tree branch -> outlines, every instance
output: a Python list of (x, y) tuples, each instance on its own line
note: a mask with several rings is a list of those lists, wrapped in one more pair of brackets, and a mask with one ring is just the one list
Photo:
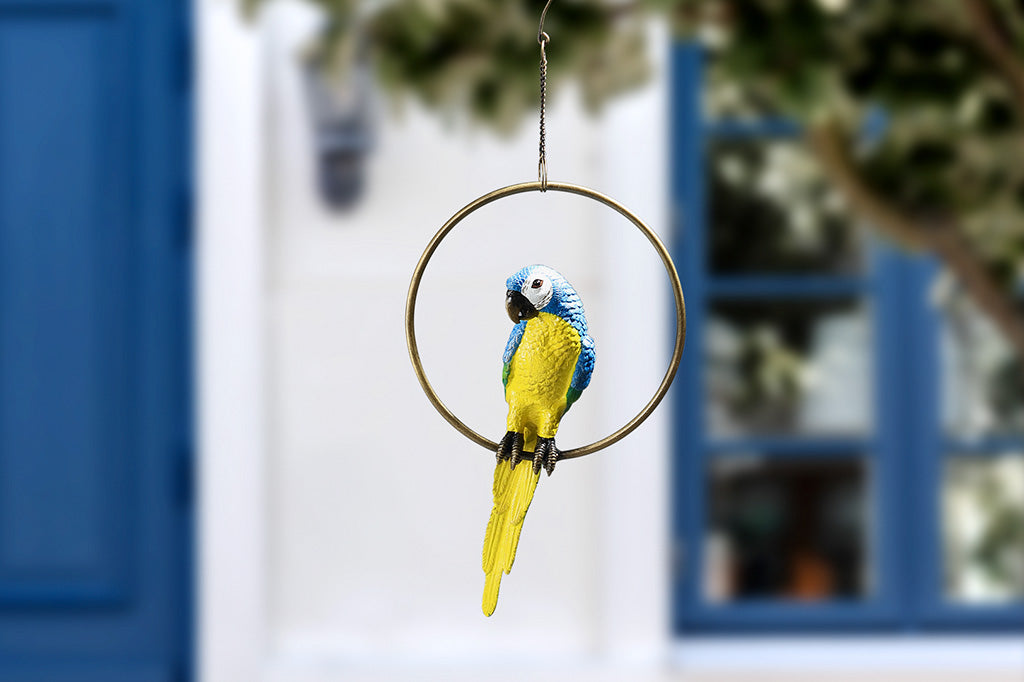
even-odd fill
[(929, 230), (932, 250), (948, 267), (980, 310), (985, 313), (1015, 349), (1018, 357), (1024, 358), (1024, 318), (1015, 305), (1013, 294), (995, 280), (978, 257), (972, 246), (960, 231), (949, 223)]
[(878, 231), (906, 245), (925, 249), (935, 254), (953, 274), (977, 306), (995, 325), (1016, 350), (1018, 356), (1024, 359), (1024, 317), (1017, 311), (1012, 294), (997, 282), (960, 231), (953, 224), (927, 225), (906, 214), (879, 195), (866, 184), (847, 153), (845, 140), (834, 123), (826, 123), (811, 128), (808, 135), (810, 143), (825, 173), (839, 187), (855, 210), (864, 216)]
[(1007, 42), (996, 22), (995, 10), (987, 0), (962, 0), (970, 21), (977, 44), (999, 70), (1013, 92), (1020, 115), (1024, 118), (1024, 61), (1011, 44)]
[(829, 122), (811, 127), (808, 134), (810, 144), (825, 172), (846, 196), (852, 206), (872, 223), (875, 228), (902, 245), (914, 248), (921, 248), (925, 246), (926, 237), (924, 228), (876, 193), (864, 183), (846, 150), (846, 142), (836, 124)]

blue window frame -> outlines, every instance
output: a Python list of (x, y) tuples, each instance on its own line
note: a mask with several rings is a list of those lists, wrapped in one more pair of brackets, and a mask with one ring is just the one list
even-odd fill
[[(718, 225), (710, 225), (711, 183), (705, 162), (714, 145), (799, 140), (800, 130), (787, 120), (707, 121), (701, 112), (702, 52), (694, 45), (678, 44), (672, 55), (673, 197), (677, 224), (674, 252), (686, 292), (690, 333), (675, 395), (674, 532), (677, 558), (674, 591), (674, 626), (678, 632), (717, 633), (770, 631), (971, 630), (1024, 630), (1024, 603), (1019, 594), (981, 603), (951, 597), (943, 537), (943, 489), (946, 471), (991, 462), (1008, 453), (1024, 462), (1024, 432), (981, 438), (944, 435), (943, 320), (930, 300), (939, 268), (929, 259), (865, 240), (859, 267), (801, 274), (755, 267), (717, 268), (709, 255)], [(806, 317), (824, 311), (818, 332), (830, 325), (864, 335), (858, 349), (864, 414), (854, 425), (833, 429), (722, 429), (709, 412), (709, 354), (722, 339), (708, 339), (723, 323), (742, 324), (755, 317), (806, 337)], [(771, 510), (786, 509), (790, 524), (810, 526), (799, 534), (812, 540), (784, 540), (763, 529), (741, 504), (757, 505), (770, 520)], [(818, 527), (804, 522), (824, 512), (818, 489), (850, 502), (843, 508), (860, 510), (859, 521)], [(722, 542), (708, 530), (717, 518), (741, 519), (739, 542)], [(833, 558), (831, 566), (800, 549), (807, 542), (826, 543)], [(754, 223), (743, 237), (756, 244), (759, 237)], [(796, 559), (778, 559), (781, 546)]]

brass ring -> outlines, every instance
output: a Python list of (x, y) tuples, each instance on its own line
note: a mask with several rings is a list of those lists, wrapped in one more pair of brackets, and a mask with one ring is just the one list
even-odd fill
[[(686, 327), (685, 303), (679, 278), (671, 257), (656, 233), (626, 207), (612, 199), (592, 189), (567, 183), (546, 182), (546, 190), (580, 195), (597, 201), (613, 209), (631, 221), (647, 238), (658, 253), (671, 281), (676, 308), (676, 326), (675, 345), (668, 369), (654, 395), (638, 414), (617, 431), (591, 444), (562, 452), (559, 460), (570, 459), (594, 453), (616, 443), (632, 432), (651, 415), (668, 391), (677, 371), (685, 343)], [(424, 373), (415, 335), (415, 304), (422, 276), (430, 259), (444, 238), (466, 217), (481, 207), (508, 196), (545, 189), (541, 182), (527, 182), (498, 189), (480, 197), (465, 206), (452, 216), (431, 239), (416, 266), (408, 292), (405, 315), (406, 340), (411, 361), (421, 387), (436, 410), (457, 430), (469, 439), (494, 453), (500, 445), (475, 432), (455, 416), (439, 398)]]

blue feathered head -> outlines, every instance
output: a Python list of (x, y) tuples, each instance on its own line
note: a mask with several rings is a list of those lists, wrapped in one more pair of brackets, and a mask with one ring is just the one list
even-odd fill
[(524, 267), (507, 279), (506, 309), (512, 321), (517, 323), (534, 317), (541, 312), (556, 315), (568, 322), (582, 335), (586, 333), (586, 319), (581, 299), (570, 283), (558, 272), (548, 266), (536, 264)]

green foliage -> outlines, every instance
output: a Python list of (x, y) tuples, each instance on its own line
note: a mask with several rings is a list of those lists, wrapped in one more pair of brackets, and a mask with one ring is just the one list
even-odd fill
[[(690, 2), (679, 29), (703, 37), (709, 49), (710, 87), (731, 93), (715, 113), (732, 117), (772, 113), (811, 123), (825, 116), (845, 120), (848, 130), (857, 130), (869, 112), (883, 110), (886, 118), (884, 135), (858, 149), (858, 170), (868, 186), (910, 216), (925, 220), (952, 218), (963, 228), (997, 277), (1007, 286), (1024, 274), (1024, 122), (1006, 80), (980, 48), (961, 0), (851, 1), (746, 0), (733, 2)], [(999, 2), (998, 24), (1020, 45), (1024, 43), (1024, 2)]]
[[(344, 67), (355, 50), (365, 48), (379, 81), (395, 99), (411, 96), (445, 115), (468, 113), (473, 120), (503, 132), (511, 131), (526, 118), (535, 119), (538, 103), (540, 46), (537, 41), (537, 28), (543, 2), (522, 0), (401, 0), (377, 5), (349, 0), (309, 0), (324, 9), (329, 19), (316, 52), (321, 59)], [(556, 95), (571, 79), (579, 88), (585, 105), (592, 110), (611, 97), (647, 81), (649, 73), (642, 33), (634, 22), (615, 21), (616, 10), (604, 3), (585, 0), (560, 0), (552, 4), (544, 29), (552, 37), (547, 49), (549, 96)], [(245, 0), (250, 9), (260, 5), (265, 0)]]
[[(1006, 286), (1024, 274), (1024, 117), (1005, 76), (983, 49), (962, 0), (555, 0), (547, 19), (550, 94), (555, 94), (574, 81), (590, 109), (645, 80), (649, 72), (640, 20), (652, 15), (667, 17), (679, 37), (703, 42), (708, 52), (708, 101), (712, 114), (721, 116), (784, 115), (811, 125), (825, 117), (842, 121), (853, 140), (869, 112), (885, 111), (885, 133), (857, 149), (857, 170), (868, 185), (902, 211), (922, 220), (950, 218), (964, 229), (991, 269)], [(537, 21), (545, 0), (397, 0), (377, 4), (352, 0), (311, 0), (331, 17), (319, 49), (320, 58), (343, 64), (358, 46), (367, 53), (383, 86), (398, 99), (409, 95), (446, 114), (465, 112), (474, 120), (505, 132), (536, 116), (538, 93)], [(1024, 63), (1024, 1), (984, 0), (994, 16), (995, 30)], [(243, 0), (252, 9), (265, 0)]]

